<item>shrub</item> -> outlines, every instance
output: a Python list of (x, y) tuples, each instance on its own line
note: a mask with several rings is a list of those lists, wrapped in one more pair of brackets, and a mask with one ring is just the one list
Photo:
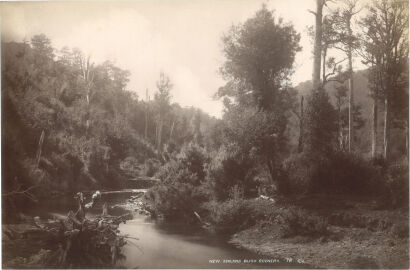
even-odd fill
[(358, 195), (377, 195), (382, 190), (381, 171), (371, 163), (356, 155), (343, 152), (336, 152), (325, 156), (321, 156), (311, 157), (304, 153), (292, 157), (285, 162), (285, 168), (289, 176), (289, 185), (292, 191), (296, 193), (300, 192), (317, 193), (321, 193), (325, 192), (334, 194), (336, 193)]
[(148, 191), (145, 197), (151, 204), (152, 210), (155, 214), (160, 215), (167, 219), (184, 219), (188, 221), (196, 221), (194, 212), (201, 212), (201, 204), (208, 199), (207, 190), (203, 184), (205, 176), (204, 167), (208, 159), (204, 150), (200, 147), (196, 145), (190, 144), (182, 149), (180, 153), (161, 167), (156, 175), (162, 182)]
[(388, 196), (388, 200), (389, 198), (388, 204), (394, 207), (408, 206), (409, 202), (409, 184), (408, 163), (403, 161), (402, 163), (394, 164), (388, 168), (387, 173), (386, 189), (389, 191)]
[(252, 216), (252, 207), (248, 200), (240, 199), (230, 199), (224, 202), (211, 201), (204, 204), (204, 208), (208, 211), (208, 215), (213, 226), (216, 232), (224, 234), (231, 234), (245, 229), (255, 224), (255, 220)]
[[(171, 184), (160, 184), (150, 189), (144, 197), (151, 203), (151, 210), (154, 215), (163, 217), (168, 220), (184, 220), (189, 223), (197, 221), (193, 212), (199, 212), (201, 215), (201, 205), (206, 199), (206, 195), (198, 188), (188, 183), (175, 182)], [(195, 176), (191, 174), (187, 174), (187, 170), (180, 173), (180, 178), (195, 178)], [(186, 182), (193, 181), (191, 180), (187, 180)]]
[(206, 177), (216, 200), (224, 201), (228, 198), (230, 190), (235, 186), (237, 186), (244, 190), (244, 196), (247, 198), (254, 196), (256, 196), (258, 183), (257, 183), (255, 178), (256, 172), (253, 162), (249, 156), (241, 155), (237, 150), (232, 147), (221, 147), (209, 164), (206, 169)]
[(144, 164), (143, 169), (143, 174), (146, 176), (151, 177), (155, 175), (158, 171), (160, 166), (160, 162), (158, 160), (154, 159), (150, 158), (152, 159), (147, 159)]
[(178, 174), (178, 170), (185, 169), (190, 173), (196, 175), (197, 182), (191, 184), (197, 185), (201, 184), (205, 178), (205, 167), (208, 162), (208, 156), (203, 148), (195, 144), (190, 143), (182, 148), (180, 153), (170, 159), (167, 163), (160, 167), (155, 176), (161, 179), (163, 183), (176, 181), (176, 174)]
[(393, 237), (398, 238), (408, 238), (409, 236), (409, 226), (408, 222), (403, 222), (395, 224), (391, 227), (390, 233)]
[(276, 218), (276, 222), (279, 224), (281, 231), (282, 237), (303, 236), (317, 237), (318, 236), (326, 236), (329, 232), (327, 228), (328, 224), (327, 220), (321, 217), (311, 215), (299, 209), (289, 209), (281, 214)]

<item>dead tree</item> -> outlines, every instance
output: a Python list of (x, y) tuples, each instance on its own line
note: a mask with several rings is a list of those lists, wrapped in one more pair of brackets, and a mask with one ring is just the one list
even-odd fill
[(316, 90), (320, 87), (320, 74), (321, 66), (322, 44), (322, 26), (323, 8), (326, 2), (326, 0), (316, 0), (316, 12), (310, 11), (315, 17), (315, 30), (314, 47), (313, 56), (314, 54), (313, 70), (312, 77), (313, 89)]

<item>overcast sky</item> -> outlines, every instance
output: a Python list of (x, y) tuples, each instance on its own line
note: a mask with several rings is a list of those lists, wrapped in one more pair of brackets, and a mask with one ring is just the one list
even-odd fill
[(311, 78), (312, 62), (312, 47), (306, 33), (306, 27), (314, 22), (312, 14), (308, 13), (307, 9), (315, 9), (315, 0), (272, 0), (268, 1), (256, 0), (151, 0), (149, 1), (99, 2), (48, 2), (0, 3), (1, 7), (2, 41), (22, 41), (25, 37), (28, 41), (35, 34), (44, 33), (51, 39), (54, 47), (60, 50), (63, 46), (77, 47), (87, 54), (97, 63), (110, 59), (118, 66), (131, 72), (129, 89), (137, 92), (140, 98), (145, 98), (145, 89), (148, 88), (152, 98), (160, 71), (164, 71), (171, 79), (174, 85), (172, 92), (173, 101), (185, 106), (195, 106), (214, 116), (221, 116), (222, 102), (213, 100), (213, 95), (224, 82), (218, 73), (218, 69), (223, 62), (221, 35), (228, 30), (231, 25), (243, 22), (250, 17), (265, 3), (287, 22), (292, 22), (301, 36), (302, 51), (297, 54), (293, 79), (294, 85)]

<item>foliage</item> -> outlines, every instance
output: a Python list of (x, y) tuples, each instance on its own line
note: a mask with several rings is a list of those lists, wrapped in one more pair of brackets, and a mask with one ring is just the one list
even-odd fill
[(312, 237), (325, 236), (329, 233), (327, 220), (324, 219), (324, 218), (308, 214), (299, 209), (289, 209), (289, 210), (281, 214), (276, 218), (276, 222), (279, 224), (281, 231), (282, 237), (286, 238), (294, 236), (307, 236)]
[(384, 187), (386, 192), (383, 194), (385, 195), (384, 200), (385, 206), (400, 207), (404, 206), (404, 207), (408, 206), (409, 201), (409, 172), (407, 159), (400, 162), (392, 165), (388, 167), (385, 177)]
[[(79, 50), (65, 47), (60, 51), (53, 48), (50, 39), (42, 34), (33, 36), (31, 43), (2, 43), (2, 97), (3, 128), (6, 132), (2, 136), (3, 145), (2, 154), (8, 157), (2, 164), (4, 171), (4, 193), (9, 192), (19, 186), (23, 188), (39, 184), (43, 188), (33, 191), (39, 195), (39, 190), (58, 189), (64, 191), (90, 188), (95, 187), (118, 188), (122, 187), (126, 179), (144, 173), (153, 176), (159, 166), (158, 162), (144, 164), (146, 160), (153, 159), (164, 160), (155, 147), (157, 143), (156, 128), (160, 114), (162, 119), (171, 112), (174, 120), (174, 125), (167, 119), (162, 122), (162, 143), (174, 145), (175, 151), (179, 151), (184, 144), (194, 139), (194, 130), (206, 130), (218, 121), (192, 108), (186, 109), (176, 104), (170, 105), (170, 80), (162, 74), (158, 83), (159, 91), (154, 101), (140, 101), (133, 91), (126, 90), (130, 73), (107, 61), (97, 65)], [(45, 177), (40, 181), (29, 167), (37, 164), (36, 156), (41, 148), (41, 152), (38, 169)], [(207, 135), (203, 143), (209, 145), (212, 139)], [(39, 145), (40, 137), (44, 131), (44, 145)], [(24, 198), (20, 195), (13, 198), (23, 203)], [(200, 116), (201, 122), (193, 121)], [(144, 135), (147, 123), (147, 136)], [(32, 164), (27, 167), (23, 163)]]
[[(67, 217), (59, 220), (53, 220), (43, 221), (38, 217), (34, 218), (32, 222), (35, 225), (28, 225), (29, 228), (21, 233), (25, 235), (13, 240), (24, 241), (23, 247), (30, 241), (31, 247), (41, 251), (27, 258), (18, 257), (6, 262), (7, 267), (22, 268), (28, 267), (37, 268), (93, 268), (100, 268), (108, 265), (114, 267), (116, 263), (123, 255), (121, 249), (126, 243), (127, 235), (121, 235), (118, 229), (120, 223), (124, 223), (132, 217), (128, 214), (120, 216), (108, 216), (104, 214), (92, 219), (85, 219), (85, 210), (86, 206), (82, 205), (75, 214), (71, 210)], [(12, 242), (6, 240), (4, 244), (7, 246), (13, 246)], [(94, 196), (93, 201), (90, 205), (94, 205)], [(37, 237), (41, 235), (40, 241)], [(10, 231), (8, 235), (13, 235)]]
[(400, 222), (402, 223), (394, 224), (391, 228), (390, 233), (393, 237), (398, 238), (403, 238), (408, 239), (409, 235), (409, 226), (408, 222)]
[(258, 184), (256, 181), (255, 177), (257, 173), (254, 162), (250, 156), (242, 154), (238, 149), (232, 146), (233, 147), (221, 147), (217, 153), (216, 152), (206, 169), (206, 178), (213, 195), (217, 201), (223, 201), (228, 199), (232, 188), (237, 187), (241, 188), (244, 192), (244, 196), (248, 198), (256, 195)]
[(205, 177), (205, 165), (208, 161), (208, 157), (202, 148), (194, 144), (189, 144), (183, 148), (179, 154), (162, 166), (156, 175), (162, 182), (155, 186), (148, 191), (145, 198), (150, 202), (156, 215), (160, 215), (169, 220), (182, 218), (191, 222), (196, 221), (194, 212), (201, 212), (200, 205), (207, 200), (208, 195), (203, 185)]
[(158, 171), (160, 167), (160, 163), (158, 160), (154, 159), (148, 159), (144, 162), (143, 171), (143, 175), (150, 177), (153, 177)]
[[(265, 167), (269, 172), (271, 178), (279, 187), (281, 160), (288, 150), (286, 132), (289, 118), (295, 106), (296, 93), (289, 85), (289, 77), (292, 72), (293, 64), (296, 52), (300, 50), (299, 43), (300, 36), (295, 31), (291, 24), (284, 24), (282, 18), (277, 19), (264, 5), (256, 12), (255, 16), (249, 19), (243, 24), (234, 26), (223, 38), (225, 61), (221, 69), (222, 76), (229, 82), (218, 90), (217, 97), (223, 98), (226, 110), (223, 119), (225, 126), (220, 129), (224, 139), (221, 143), (230, 148), (235, 149), (236, 161), (240, 167), (242, 162), (247, 163), (241, 171), (243, 174), (241, 182), (256, 170)], [(249, 157), (254, 160), (254, 165), (246, 161)], [(218, 194), (219, 198), (226, 197), (227, 190), (224, 195)], [(230, 176), (226, 175), (225, 179)]]
[(313, 91), (309, 97), (306, 112), (306, 144), (304, 150), (313, 156), (317, 156), (326, 157), (335, 149), (337, 134), (336, 116), (335, 111), (329, 100), (328, 94), (322, 89), (318, 89)]
[(218, 96), (223, 96), (234, 97), (238, 104), (254, 106), (264, 110), (272, 110), (277, 108), (281, 104), (281, 100), (279, 96), (281, 91), (285, 91), (287, 79), (291, 72), (296, 52), (300, 50), (299, 43), (300, 36), (295, 31), (292, 25), (288, 24), (284, 24), (282, 18), (276, 19), (271, 11), (269, 11), (264, 4), (261, 9), (257, 11), (254, 17), (249, 19), (242, 25), (232, 27), (229, 33), (223, 37), (224, 49), (226, 60), (221, 70), (223, 76), (230, 81), (222, 88), (218, 92)]
[(316, 193), (327, 192), (333, 194), (342, 194), (371, 195), (375, 196), (379, 195), (382, 188), (382, 171), (376, 167), (370, 162), (365, 160), (357, 155), (344, 152), (335, 152), (326, 157), (320, 156), (313, 159), (308, 155), (304, 153), (288, 159), (285, 165), (286, 170), (289, 174), (289, 181), (290, 189), (295, 193), (307, 192), (308, 193)]
[(393, 125), (393, 119), (396, 119), (396, 124), (407, 132), (408, 120), (408, 102), (396, 102), (399, 100), (408, 96), (408, 54), (409, 56), (408, 29), (409, 20), (408, 11), (408, 4), (402, 1), (394, 1), (376, 0), (368, 7), (366, 16), (361, 20), (359, 24), (362, 29), (361, 48), (360, 53), (363, 59), (363, 63), (367, 64), (370, 68), (370, 87), (375, 104), (381, 99), (385, 101), (385, 111), (384, 124), (385, 128), (384, 139), (384, 156), (389, 162), (391, 158), (391, 132)]
[(255, 224), (255, 220), (252, 214), (252, 208), (248, 201), (241, 198), (233, 198), (223, 202), (211, 201), (204, 204), (204, 208), (208, 211), (208, 215), (215, 231), (222, 234), (232, 234), (241, 230), (246, 229)]
[(268, 171), (272, 183), (274, 183), (279, 190), (282, 186), (281, 163), (283, 159), (288, 153), (288, 143), (286, 134), (287, 124), (287, 120), (286, 116), (267, 111), (261, 111), (254, 108), (242, 108), (239, 106), (235, 106), (225, 113), (223, 120), (226, 124), (222, 129), (224, 141), (226, 146), (225, 151), (231, 151), (241, 169), (242, 175), (246, 178), (248, 174), (253, 177), (258, 173), (254, 171)]
[(157, 86), (158, 92), (154, 95), (155, 109), (157, 115), (156, 134), (156, 145), (158, 150), (162, 153), (162, 149), (163, 141), (162, 143), (163, 127), (165, 119), (171, 110), (170, 103), (171, 96), (170, 92), (173, 86), (168, 76), (161, 72), (159, 81), (157, 81)]

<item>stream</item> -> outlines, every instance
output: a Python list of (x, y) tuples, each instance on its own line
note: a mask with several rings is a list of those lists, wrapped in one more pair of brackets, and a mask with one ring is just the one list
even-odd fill
[[(238, 248), (228, 243), (228, 236), (217, 235), (207, 230), (179, 223), (164, 223), (132, 210), (134, 218), (119, 226), (121, 232), (139, 240), (127, 239), (128, 243), (122, 248), (125, 258), (118, 263), (122, 266), (128, 268), (252, 268), (295, 268), (295, 266), (284, 262), (278, 258), (271, 258)], [(145, 190), (122, 190), (124, 191), (103, 192), (102, 201), (107, 202), (110, 208), (108, 214), (119, 215), (126, 213), (130, 207), (128, 200), (132, 195)], [(69, 209), (76, 209), (75, 199), (61, 197), (55, 203), (41, 206), (30, 214), (46, 217), (62, 215), (66, 215)], [(90, 217), (101, 213), (101, 202), (86, 215)]]

